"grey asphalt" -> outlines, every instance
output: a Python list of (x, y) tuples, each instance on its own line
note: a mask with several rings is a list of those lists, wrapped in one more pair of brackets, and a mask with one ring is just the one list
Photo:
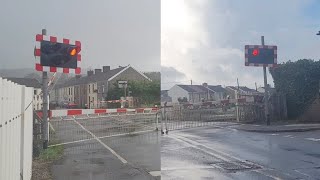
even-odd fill
[(173, 131), (169, 131), (169, 135), (163, 135), (161, 139), (161, 167), (162, 179), (188, 180), (213, 179), (245, 179), (290, 179), (320, 179), (320, 131), (296, 132), (272, 133), (262, 133), (241, 131), (236, 128), (241, 125), (227, 123), (220, 123), (215, 126), (200, 127)]
[[(57, 122), (52, 122), (55, 132), (54, 138), (62, 143), (81, 140), (85, 140), (64, 145), (64, 156), (52, 166), (52, 172), (55, 180), (71, 180), (75, 179), (80, 180), (126, 180), (145, 180), (160, 179), (159, 173), (161, 168), (160, 159), (160, 136), (159, 132), (155, 131), (142, 132), (135, 134), (135, 132), (144, 130), (150, 130), (150, 128), (142, 128), (127, 122), (123, 122), (107, 121), (86, 119), (82, 120), (77, 120), (86, 130), (73, 121)], [(118, 135), (122, 133), (130, 133), (132, 134), (110, 137), (110, 135)], [(94, 137), (89, 133), (91, 133), (100, 139), (89, 139)]]

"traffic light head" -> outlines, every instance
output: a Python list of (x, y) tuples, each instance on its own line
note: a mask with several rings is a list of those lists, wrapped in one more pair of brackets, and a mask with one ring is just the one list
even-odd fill
[(58, 67), (65, 68), (69, 68), (76, 69), (77, 67), (77, 56), (81, 49), (79, 46), (61, 43), (52, 42), (48, 41), (41, 41), (41, 49), (40, 64), (43, 66)]

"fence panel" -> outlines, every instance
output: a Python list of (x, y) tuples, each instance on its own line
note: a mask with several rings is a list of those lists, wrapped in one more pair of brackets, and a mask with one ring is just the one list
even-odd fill
[(112, 114), (100, 114), (80, 115), (68, 116), (57, 118), (51, 118), (49, 122), (49, 130), (50, 138), (49, 145), (53, 146), (76, 143), (81, 142), (85, 142), (93, 139), (92, 133), (99, 139), (103, 138), (133, 134), (147, 132), (156, 130), (158, 127), (158, 117), (157, 113), (153, 112), (145, 113), (134, 113), (126, 112), (128, 113)]
[(164, 131), (168, 132), (170, 130), (184, 129), (188, 128), (206, 126), (214, 125), (218, 122), (235, 121), (236, 119), (235, 107), (227, 107), (229, 108), (221, 107), (213, 107), (208, 109), (206, 108), (192, 109), (184, 108), (180, 106), (178, 107), (170, 107), (162, 108), (161, 119), (161, 126), (162, 132)]
[(32, 156), (32, 120), (33, 116), (32, 111), (33, 88), (27, 88), (23, 86), (16, 84), (5, 79), (0, 78), (0, 179), (11, 180), (22, 179), (27, 180), (31, 180)]

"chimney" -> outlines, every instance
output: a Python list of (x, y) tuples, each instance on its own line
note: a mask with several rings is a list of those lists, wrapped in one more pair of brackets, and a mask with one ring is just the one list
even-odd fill
[(75, 76), (76, 78), (77, 79), (81, 78), (81, 75), (77, 75)]
[(110, 66), (103, 66), (103, 72), (105, 73), (109, 71), (110, 71)]
[(102, 72), (102, 70), (100, 69), (95, 69), (95, 74), (98, 74)]
[(208, 87), (208, 84), (206, 83), (201, 84), (205, 87)]
[(88, 72), (87, 70), (87, 75), (90, 76), (94, 74), (93, 70), (89, 70)]

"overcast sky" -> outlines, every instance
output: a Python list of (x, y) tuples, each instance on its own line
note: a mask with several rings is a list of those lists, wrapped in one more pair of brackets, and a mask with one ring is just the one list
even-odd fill
[[(278, 62), (284, 62), (290, 60), (294, 61), (303, 58), (320, 59), (320, 36), (315, 35), (320, 29), (320, 1), (316, 0), (271, 0), (265, 1), (245, 0), (161, 0), (161, 43), (162, 89), (168, 89), (175, 84), (190, 84), (191, 78), (194, 84), (200, 84), (204, 82), (214, 85), (236, 85), (236, 79), (239, 78), (240, 85), (251, 87), (253, 88), (257, 81), (258, 87), (263, 85), (263, 71), (261, 67), (248, 67), (244, 66), (244, 46), (247, 44), (261, 44), (261, 35), (265, 35), (265, 45), (278, 45)], [(270, 74), (267, 82), (273, 84)]]
[(82, 68), (98, 68), (104, 65), (111, 65), (111, 67), (116, 67), (130, 64), (142, 71), (160, 71), (160, 0), (96, 0), (92, 1), (82, 0), (61, 0), (49, 1), (37, 0), (33, 1), (13, 0), (0, 0), (0, 45), (1, 49), (0, 58), (0, 68), (11, 68), (34, 67), (35, 60), (33, 55), (33, 51), (35, 44), (35, 35), (41, 32), (41, 28), (46, 28), (49, 35), (82, 41)]

